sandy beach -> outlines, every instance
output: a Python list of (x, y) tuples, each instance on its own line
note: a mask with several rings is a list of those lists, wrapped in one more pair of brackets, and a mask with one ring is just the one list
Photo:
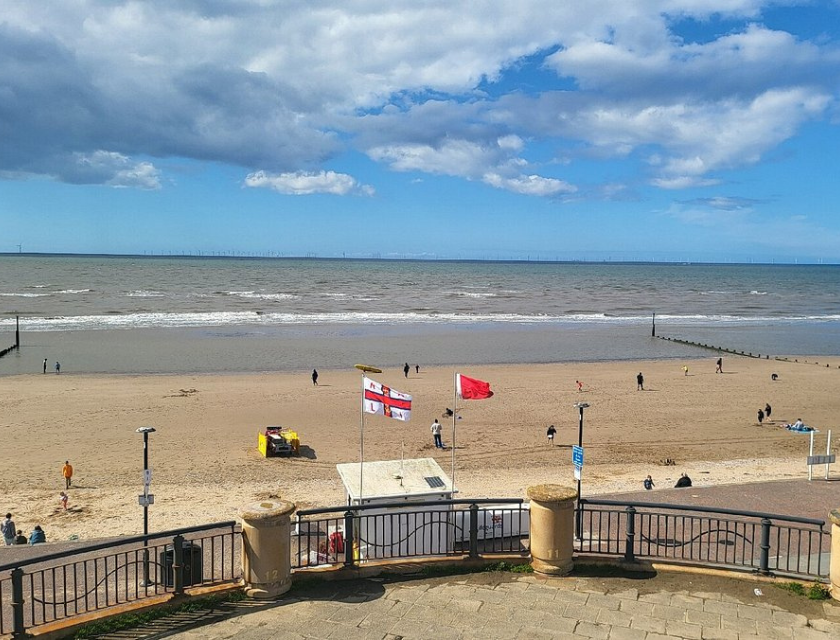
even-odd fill
[[(235, 518), (244, 504), (278, 495), (303, 507), (340, 504), (345, 496), (334, 465), (359, 460), (361, 375), (357, 370), (322, 371), (316, 388), (307, 373), (173, 376), (71, 375), (19, 375), (0, 378), (0, 435), (3, 455), (0, 510), (12, 512), (19, 527), (27, 532), (40, 523), (51, 540), (140, 533), (142, 529), (142, 437), (134, 431), (141, 425), (154, 425), (149, 451), (156, 502), (149, 510), (152, 531)], [(591, 404), (585, 411), (583, 494), (588, 495), (637, 490), (648, 473), (660, 488), (672, 486), (683, 471), (699, 486), (807, 476), (808, 435), (789, 432), (782, 426), (799, 418), (818, 429), (816, 449), (821, 453), (840, 413), (840, 360), (797, 357), (799, 363), (725, 356), (722, 374), (715, 373), (715, 355), (701, 359), (579, 364), (476, 366), (461, 368), (459, 372), (490, 382), (496, 396), (488, 400), (463, 402), (457, 427), (456, 485), (462, 497), (523, 496), (528, 485), (545, 482), (573, 484), (570, 446), (578, 439), (578, 401)], [(365, 457), (367, 461), (434, 456), (449, 474), (452, 451), (434, 450), (429, 425), (436, 416), (444, 423), (443, 442), (451, 446), (452, 422), (442, 417), (443, 409), (453, 406), (453, 368), (421, 368), (420, 373), (389, 370), (373, 377), (415, 397), (410, 423), (369, 415), (365, 419)], [(301, 433), (302, 457), (262, 459), (257, 450), (257, 432), (267, 425), (286, 425)], [(69, 459), (75, 469), (67, 512), (60, 508), (58, 493), (65, 487), (60, 468)], [(770, 420), (758, 425), (756, 412), (770, 402), (773, 408)], [(557, 426), (557, 440), (550, 446), (544, 434), (549, 423)], [(636, 389), (636, 374), (644, 373), (645, 391)]]

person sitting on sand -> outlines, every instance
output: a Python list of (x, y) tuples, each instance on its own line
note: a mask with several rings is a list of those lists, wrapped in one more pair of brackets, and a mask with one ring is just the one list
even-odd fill
[(795, 422), (791, 427), (795, 430), (802, 430), (805, 426), (801, 418), (797, 418)]
[(687, 474), (683, 473), (676, 483), (674, 488), (684, 488), (692, 486), (692, 482), (690, 478)]
[(643, 485), (646, 491), (647, 490), (652, 490), (655, 486), (651, 476), (652, 475), (648, 475), (643, 481)]
[(30, 535), (28, 543), (32, 545), (40, 543), (45, 543), (46, 539), (45, 534), (40, 525), (36, 525)]

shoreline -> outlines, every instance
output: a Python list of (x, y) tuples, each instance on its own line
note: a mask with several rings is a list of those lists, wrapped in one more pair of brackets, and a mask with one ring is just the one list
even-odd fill
[[(334, 465), (359, 460), (359, 371), (322, 368), (318, 387), (313, 387), (307, 371), (233, 374), (27, 374), (0, 377), (0, 433), (9, 457), (0, 475), (4, 506), (24, 530), (41, 523), (51, 541), (137, 533), (142, 519), (136, 496), (142, 492), (142, 439), (134, 432), (139, 425), (153, 425), (159, 430), (150, 437), (149, 456), (156, 502), (149, 512), (153, 529), (158, 530), (233, 518), (250, 502), (279, 495), (304, 507), (343, 503), (344, 494)], [(583, 495), (637, 491), (649, 472), (659, 488), (670, 487), (681, 472), (688, 472), (697, 487), (806, 476), (807, 434), (787, 433), (781, 425), (801, 417), (818, 428), (816, 452), (825, 451), (825, 438), (840, 413), (837, 367), (724, 356), (724, 375), (714, 374), (714, 356), (681, 359), (463, 366), (458, 371), (489, 382), (496, 395), (490, 400), (459, 402), (462, 418), (457, 424), (456, 485), (462, 497), (524, 496), (526, 486), (547, 482), (573, 485), (570, 447), (578, 438), (578, 401), (590, 403), (585, 413)], [(365, 460), (434, 457), (449, 476), (451, 451), (438, 452), (433, 448), (428, 423), (441, 417), (444, 444), (451, 442), (451, 425), (440, 415), (452, 402), (452, 367), (424, 367), (419, 374), (390, 370), (372, 377), (414, 397), (410, 423), (367, 415), (365, 425)], [(261, 458), (256, 449), (257, 431), (272, 423), (299, 430), (305, 454), (299, 458)], [(59, 509), (60, 467), (69, 458), (76, 470), (67, 513)], [(755, 411), (769, 401), (773, 406), (771, 421), (758, 425)], [(549, 423), (557, 426), (556, 446), (548, 446), (544, 431)], [(635, 375), (643, 370), (646, 391), (636, 391)], [(829, 357), (808, 356), (822, 362), (840, 364)], [(676, 466), (661, 466), (665, 457), (676, 460)], [(575, 380), (585, 383), (578, 393)]]

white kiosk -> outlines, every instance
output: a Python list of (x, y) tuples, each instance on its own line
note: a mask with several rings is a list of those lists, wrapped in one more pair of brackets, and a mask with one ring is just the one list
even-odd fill
[[(454, 520), (448, 503), (437, 507), (433, 505), (419, 506), (407, 514), (405, 509), (376, 508), (360, 511), (356, 522), (359, 544), (358, 555), (360, 560), (452, 553), (455, 541)], [(345, 488), (348, 505), (373, 505), (399, 502), (404, 503), (450, 500), (453, 496), (451, 480), (433, 458), (365, 462), (362, 470), (360, 463), (337, 464), (337, 469)]]

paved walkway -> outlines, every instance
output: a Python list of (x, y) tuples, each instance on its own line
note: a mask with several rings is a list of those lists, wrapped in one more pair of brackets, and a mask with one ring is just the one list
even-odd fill
[[(160, 621), (148, 629), (135, 629), (131, 636), (123, 633), (118, 637), (173, 637), (197, 640), (231, 638), (246, 640), (310, 638), (352, 640), (356, 638), (396, 640), (400, 638), (468, 639), (517, 638), (591, 638), (609, 640), (654, 640), (674, 638), (737, 640), (747, 638), (808, 640), (840, 638), (840, 603), (811, 601), (764, 582), (662, 571), (639, 580), (625, 577), (586, 577), (546, 578), (535, 574), (485, 573), (429, 578), (380, 579), (322, 583), (297, 588), (285, 598), (271, 604), (238, 603), (206, 615), (204, 620)], [(179, 625), (202, 624), (196, 629), (179, 631)]]

